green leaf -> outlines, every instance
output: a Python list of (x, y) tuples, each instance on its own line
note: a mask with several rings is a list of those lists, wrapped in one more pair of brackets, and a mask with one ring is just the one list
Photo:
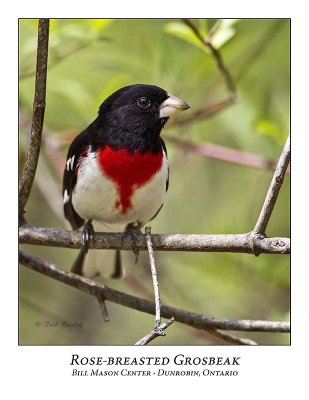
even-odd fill
[[(177, 37), (184, 40), (189, 43), (207, 52), (209, 52), (209, 51), (206, 46), (202, 44), (200, 40), (199, 40), (191, 29), (183, 23), (179, 22), (170, 22), (165, 25), (164, 30), (167, 33)], [(207, 36), (206, 35), (205, 31), (200, 31), (203, 37)]]
[(218, 26), (211, 37), (211, 41), (214, 47), (218, 49), (221, 47), (233, 37), (236, 31), (233, 27), (238, 21), (238, 19), (223, 19), (218, 21)]
[(276, 122), (268, 120), (269, 119), (259, 119), (255, 124), (255, 128), (257, 133), (261, 135), (267, 136), (271, 138), (276, 142), (280, 144), (284, 142), (286, 135), (279, 126)]
[[(216, 22), (212, 29), (212, 33), (210, 32), (211, 39), (212, 45), (216, 48), (220, 48), (227, 42), (235, 35), (235, 30), (233, 27), (238, 21), (238, 19), (223, 19)], [(184, 40), (208, 53), (209, 53), (209, 49), (204, 45), (200, 41), (188, 26), (181, 22), (170, 22), (166, 24), (164, 29), (166, 33), (170, 34)], [(207, 38), (207, 33), (206, 20), (198, 20), (199, 31), (203, 37)]]
[(94, 20), (90, 20), (90, 25), (95, 32), (100, 33), (106, 29), (113, 21), (113, 19), (92, 19)]
[(221, 47), (234, 36), (235, 32), (236, 31), (232, 28), (226, 28), (224, 29), (219, 29), (212, 38), (211, 42), (214, 47), (218, 49)]
[(223, 26), (225, 28), (230, 28), (234, 26), (234, 25), (240, 21), (240, 19), (222, 19), (221, 22), (221, 26)]

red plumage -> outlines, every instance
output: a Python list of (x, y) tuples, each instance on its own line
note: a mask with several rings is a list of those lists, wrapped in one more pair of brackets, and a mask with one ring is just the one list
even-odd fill
[(162, 165), (163, 157), (162, 149), (158, 153), (147, 152), (143, 153), (139, 151), (132, 153), (126, 148), (114, 149), (108, 146), (107, 146), (98, 150), (98, 160), (101, 170), (116, 183), (119, 196), (119, 200), (115, 204), (115, 208), (121, 208), (121, 213), (125, 214), (132, 205), (131, 200), (131, 196), (137, 188), (142, 186), (150, 180), (157, 171), (159, 171)]

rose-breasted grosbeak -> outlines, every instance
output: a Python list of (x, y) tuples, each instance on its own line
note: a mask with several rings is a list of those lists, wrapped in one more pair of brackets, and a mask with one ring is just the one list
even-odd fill
[(157, 86), (138, 84), (122, 88), (111, 95), (100, 106), (97, 118), (81, 133), (73, 140), (68, 152), (63, 181), (64, 214), (74, 230), (84, 226), (84, 245), (72, 268), (74, 272), (91, 277), (97, 274), (106, 275), (110, 266), (114, 267), (113, 277), (121, 276), (120, 254), (112, 250), (90, 250), (86, 263), (83, 261), (88, 250), (87, 241), (93, 228), (97, 231), (110, 232), (121, 232), (134, 227), (139, 228), (157, 215), (162, 206), (169, 181), (169, 173), (166, 146), (160, 136), (161, 131), (170, 116), (189, 107), (186, 103)]

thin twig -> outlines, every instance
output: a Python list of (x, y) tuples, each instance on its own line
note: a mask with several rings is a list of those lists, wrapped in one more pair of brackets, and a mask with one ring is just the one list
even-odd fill
[(176, 320), (172, 317), (167, 321), (159, 325), (149, 333), (138, 341), (138, 342), (135, 343), (135, 345), (145, 345), (147, 344), (159, 336), (165, 336), (165, 334), (164, 332), (167, 328), (169, 326)]
[[(65, 153), (62, 150), (57, 142), (57, 139), (53, 136), (50, 135), (49, 131), (48, 131), (46, 136), (43, 137), (43, 150), (55, 173), (60, 180), (62, 180), (64, 168), (65, 167), (66, 159)], [(68, 146), (68, 143), (65, 147), (66, 150)], [(76, 136), (78, 132), (77, 132), (75, 136), (74, 137)]]
[(47, 68), (48, 52), (49, 28), (49, 19), (39, 19), (38, 34), (37, 58), (36, 71), (35, 92), (33, 106), (32, 126), (31, 127), (30, 142), (28, 148), (24, 167), (20, 182), (19, 191), (19, 215), (21, 222), (24, 218), (24, 209), (30, 194), (34, 179), (39, 157), (45, 109), (46, 89)]
[(258, 344), (254, 341), (250, 339), (246, 338), (241, 338), (227, 333), (222, 331), (213, 329), (208, 331), (211, 334), (231, 344), (244, 345), (256, 345)]
[[(38, 258), (20, 250), (19, 255), (20, 263), (27, 267), (44, 275), (62, 282), (72, 287), (90, 294), (96, 297), (103, 296), (106, 301), (110, 301), (130, 308), (151, 314), (155, 314), (155, 306), (153, 302), (117, 291), (87, 278), (73, 273), (64, 271), (54, 264)], [(208, 328), (226, 330), (266, 332), (282, 332), (286, 333), (290, 332), (290, 324), (288, 322), (253, 320), (233, 320), (221, 319), (176, 308), (163, 305), (161, 307), (161, 316), (168, 319), (174, 316), (175, 321), (183, 323), (194, 327), (198, 329), (203, 329), (210, 330)]]
[(235, 103), (235, 99), (229, 97), (228, 98), (216, 103), (208, 105), (208, 106), (197, 111), (192, 113), (187, 117), (186, 118), (174, 119), (168, 122), (167, 127), (167, 128), (175, 126), (175, 125), (180, 126), (188, 124), (194, 122), (199, 118), (209, 118), (214, 116), (225, 109), (229, 106)]
[(101, 313), (105, 322), (109, 322), (110, 321), (106, 304), (105, 299), (103, 296), (97, 296), (97, 301), (98, 301)]
[(257, 40), (253, 45), (250, 41), (245, 49), (242, 49), (242, 54), (235, 54), (234, 59), (230, 62), (230, 66), (234, 66), (234, 79), (237, 83), (244, 78), (249, 71), (250, 67), (254, 65), (254, 61), (259, 58), (262, 54), (264, 52), (268, 49), (270, 45), (284, 25), (282, 19), (278, 19), (266, 30), (262, 30), (261, 35), (257, 39)]
[(35, 183), (43, 196), (46, 203), (52, 211), (58, 218), (63, 224), (65, 226), (64, 222), (63, 207), (63, 199), (59, 183), (51, 172), (48, 165), (43, 151), (43, 155), (41, 152), (40, 165), (36, 173)]
[[(19, 213), (20, 217), (23, 217), (24, 209), (30, 194), (37, 166), (40, 149), (45, 106), (48, 46), (48, 39), (49, 19), (40, 19), (39, 24), (35, 94), (33, 106), (33, 112), (30, 142), (27, 153), (26, 161), (20, 183), (19, 196), (20, 194)], [(66, 273), (52, 264), (21, 252), (20, 257), (24, 265), (46, 275), (92, 294), (98, 299), (104, 318), (108, 318), (105, 299), (140, 310), (139, 300), (145, 309), (140, 311), (153, 312), (153, 303), (112, 290), (87, 279), (71, 273)], [(238, 321), (222, 320), (169, 307), (163, 305), (161, 314), (174, 312), (179, 321), (201, 329), (213, 330), (215, 335), (229, 341), (244, 341), (243, 345), (255, 343), (247, 339), (237, 338), (223, 332), (215, 331), (214, 326), (223, 329), (270, 331), (289, 332), (289, 324), (272, 321)], [(260, 247), (270, 253), (289, 253), (289, 243), (287, 238), (272, 238), (266, 242), (260, 234), (264, 233), (282, 183), (279, 182), (278, 194), (273, 193), (270, 195), (271, 199), (275, 198), (273, 205), (266, 208), (264, 218), (267, 219), (264, 230), (256, 230), (252, 233), (242, 235), (169, 235), (173, 236), (187, 236), (192, 251), (226, 251), (230, 244), (224, 241), (219, 250), (214, 250), (219, 243), (210, 243), (211, 250), (200, 250), (200, 243), (197, 236), (207, 236), (211, 241), (216, 236), (220, 236), (220, 239), (227, 239), (227, 236), (232, 236), (236, 239), (245, 240), (244, 248), (249, 244), (249, 252)], [(236, 97), (234, 81), (225, 66), (218, 50), (213, 47), (209, 38), (203, 38), (190, 20), (185, 21), (210, 50), (217, 63), (218, 68), (224, 77), (225, 83), (230, 93), (230, 97), (222, 102), (212, 105), (205, 109), (198, 112), (198, 116), (212, 115), (234, 102)], [(114, 248), (112, 244), (105, 242), (101, 248)], [(163, 243), (163, 250), (170, 250), (170, 243)], [(182, 250), (176, 239), (174, 243), (176, 250)], [(237, 251), (233, 245), (237, 247), (239, 244), (233, 242), (230, 251)], [(156, 235), (160, 246), (163, 235)], [(145, 238), (141, 237), (142, 246), (145, 246)], [(167, 326), (174, 321), (170, 320), (163, 324)], [(156, 307), (156, 322), (159, 323), (158, 315)], [(284, 175), (276, 178), (283, 181)], [(158, 337), (159, 333), (154, 329), (154, 332)], [(58, 230), (52, 230), (54, 235)], [(59, 231), (61, 236), (65, 231)], [(146, 248), (149, 243), (146, 239)], [(22, 229), (20, 233), (26, 233)]]
[[(254, 254), (258, 253), (273, 254), (290, 254), (290, 238), (280, 237), (267, 238), (256, 233), (249, 232), (244, 234), (218, 234), (214, 235), (192, 234), (156, 234), (152, 235), (152, 245), (154, 250), (167, 251), (221, 252), (245, 253)], [(19, 228), (19, 235), (20, 243), (80, 249), (83, 243), (83, 236), (82, 232), (74, 231), (69, 231), (52, 228), (40, 228), (28, 225), (24, 225)], [(131, 240), (124, 238), (122, 233), (99, 233), (95, 232), (93, 236), (93, 240), (88, 248), (105, 249), (133, 250)], [(137, 250), (147, 250), (145, 235), (140, 234), (136, 234), (135, 239), (135, 245)]]
[[(247, 344), (254, 344), (254, 342), (250, 343), (250, 339), (243, 339), (223, 332), (215, 329), (210, 329), (202, 331), (201, 330), (197, 330), (191, 327), (189, 327), (193, 335), (199, 336), (206, 337), (214, 343), (215, 338), (219, 339), (217, 342), (221, 344), (229, 343), (242, 345)], [(140, 282), (135, 276), (127, 271), (125, 277), (125, 281), (134, 291), (139, 293), (146, 297), (151, 296), (152, 293), (142, 284)]]
[(188, 19), (183, 19), (184, 23), (188, 26), (199, 40), (207, 47), (208, 47), (217, 64), (219, 70), (224, 78), (226, 86), (229, 92), (231, 100), (236, 100), (236, 90), (235, 86), (234, 81), (229, 71), (226, 67), (224, 63), (221, 55), (219, 51), (213, 46), (211, 42), (211, 38), (209, 37), (204, 38), (196, 26), (192, 22), (192, 21)]
[(145, 227), (145, 232), (147, 248), (149, 256), (151, 271), (154, 291), (155, 305), (155, 328), (158, 328), (161, 323), (160, 308), (160, 295), (159, 286), (156, 268), (154, 255), (151, 237), (151, 229), (150, 225)]
[(214, 115), (223, 110), (229, 106), (235, 103), (237, 96), (234, 80), (230, 72), (227, 68), (224, 63), (220, 52), (211, 44), (211, 36), (204, 38), (196, 26), (188, 19), (183, 19), (183, 22), (190, 28), (197, 38), (201, 41), (203, 45), (209, 49), (212, 55), (223, 78), (229, 94), (227, 98), (217, 103), (211, 104), (204, 108), (192, 114), (185, 118), (175, 120), (170, 122), (167, 126), (180, 125), (184, 125), (190, 123), (198, 118), (209, 118)]
[(203, 156), (227, 162), (246, 166), (251, 167), (263, 169), (268, 169), (275, 170), (277, 164), (275, 160), (268, 159), (260, 155), (235, 149), (228, 147), (210, 143), (195, 143), (191, 141), (182, 139), (175, 137), (169, 136), (165, 136), (165, 140), (175, 145), (180, 148), (185, 152), (191, 152)]
[[(75, 53), (80, 51), (81, 50), (82, 50), (91, 44), (93, 42), (87, 42), (81, 44), (75, 48), (71, 50), (67, 53), (60, 57), (56, 58), (54, 56), (54, 59), (52, 63), (50, 63), (49, 68), (49, 70), (55, 66), (59, 64), (58, 63), (64, 60), (69, 57)], [(33, 76), (36, 72), (32, 70), (24, 73), (19, 76), (19, 80), (23, 80)]]
[(244, 338), (239, 337), (216, 329), (209, 329), (199, 330), (195, 329), (192, 327), (187, 327), (190, 329), (191, 335), (192, 335), (200, 339), (207, 340), (209, 343), (209, 341), (213, 344), (231, 344), (236, 345), (234, 344), (241, 345), (257, 345), (257, 343), (250, 339)]
[[(203, 156), (228, 162), (255, 168), (275, 170), (277, 164), (276, 160), (266, 158), (261, 155), (211, 143), (194, 143), (194, 142), (170, 135), (165, 135), (165, 139), (166, 141), (175, 145), (187, 152), (191, 152)], [(60, 149), (67, 146), (79, 132), (73, 134), (70, 132), (67, 139), (65, 134), (49, 134), (43, 138), (44, 150), (56, 173), (60, 177), (62, 177), (64, 165), (65, 165), (65, 158)], [(287, 172), (288, 174), (290, 172), (288, 167)]]
[[(245, 75), (248, 71), (250, 66), (253, 65), (253, 61), (266, 50), (275, 36), (282, 27), (281, 20), (277, 20), (275, 24), (258, 39), (257, 45), (253, 47), (251, 43), (249, 48), (242, 52), (244, 60), (236, 73), (234, 73), (234, 82), (239, 82)], [(228, 98), (220, 102), (213, 104), (211, 104), (194, 113), (190, 113), (187, 117), (178, 119), (179, 118), (174, 119), (167, 124), (167, 128), (175, 125), (180, 126), (188, 124), (196, 121), (200, 118), (210, 118), (236, 102), (232, 95), (232, 98)], [(230, 63), (230, 67), (241, 59), (238, 54), (235, 59)], [(217, 80), (215, 79), (209, 90), (211, 91), (213, 87), (217, 87)], [(210, 32), (209, 35), (211, 37)]]
[(282, 153), (280, 157), (274, 174), (270, 185), (263, 205), (258, 219), (254, 229), (254, 233), (255, 232), (262, 235), (265, 234), (266, 228), (270, 218), (279, 194), (280, 189), (284, 180), (285, 174), (290, 161), (290, 136), (289, 136), (283, 149)]

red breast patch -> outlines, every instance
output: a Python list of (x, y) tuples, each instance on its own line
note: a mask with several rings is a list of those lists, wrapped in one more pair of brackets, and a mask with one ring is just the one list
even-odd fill
[(138, 151), (133, 154), (124, 148), (116, 149), (106, 146), (106, 147), (98, 150), (98, 160), (100, 167), (108, 177), (109, 177), (117, 184), (117, 188), (119, 195), (119, 199), (115, 204), (115, 208), (121, 208), (121, 213), (125, 214), (128, 209), (132, 207), (131, 198), (132, 195), (137, 188), (142, 186), (150, 180), (157, 171), (159, 171), (162, 165), (163, 157), (163, 152), (161, 151), (155, 154), (150, 152), (143, 153)]

